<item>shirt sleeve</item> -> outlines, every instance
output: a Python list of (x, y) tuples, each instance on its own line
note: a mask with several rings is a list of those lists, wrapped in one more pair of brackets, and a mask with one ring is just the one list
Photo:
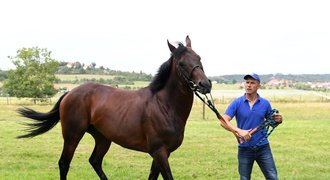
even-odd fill
[(272, 110), (272, 107), (269, 101), (267, 100), (268, 105), (267, 108), (267, 113), (265, 117), (265, 118), (269, 116)]
[(237, 109), (238, 99), (234, 99), (236, 100), (232, 101), (226, 110), (224, 114), (228, 115), (232, 120), (235, 115), (236, 115)]

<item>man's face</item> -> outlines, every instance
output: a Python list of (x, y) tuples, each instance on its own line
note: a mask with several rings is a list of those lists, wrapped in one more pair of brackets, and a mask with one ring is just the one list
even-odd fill
[(249, 79), (246, 79), (244, 84), (245, 86), (245, 90), (247, 94), (249, 94), (256, 93), (260, 86), (260, 82), (252, 78), (247, 78)]

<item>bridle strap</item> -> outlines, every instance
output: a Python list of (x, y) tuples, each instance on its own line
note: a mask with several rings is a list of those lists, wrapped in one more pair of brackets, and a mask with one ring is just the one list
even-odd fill
[(197, 91), (198, 87), (192, 80), (192, 74), (195, 69), (199, 68), (204, 72), (203, 68), (199, 65), (195, 65), (189, 73), (179, 66), (177, 64), (177, 68), (179, 72), (180, 76), (182, 76), (185, 80), (189, 86), (192, 91), (195, 92)]
[(201, 97), (197, 91), (194, 91), (195, 95), (205, 104), (214, 112), (221, 123), (225, 128), (233, 133), (237, 140), (240, 144), (244, 142), (239, 138), (239, 137), (236, 131), (231, 128), (228, 124), (228, 121), (224, 119), (216, 108), (214, 104), (213, 97), (212, 99), (212, 94), (210, 93), (209, 92), (210, 96), (210, 100), (207, 95), (203, 95), (206, 97), (206, 101)]
[(199, 65), (195, 65), (192, 69), (189, 74), (189, 78), (191, 81), (193, 71), (198, 68), (200, 68), (204, 73), (203, 67), (202, 69)]

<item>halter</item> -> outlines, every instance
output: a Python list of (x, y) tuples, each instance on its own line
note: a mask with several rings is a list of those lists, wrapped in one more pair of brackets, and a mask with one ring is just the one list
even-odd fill
[[(267, 137), (271, 135), (271, 134), (279, 124), (279, 123), (275, 121), (274, 117), (274, 113), (275, 114), (280, 112), (276, 109), (272, 109), (270, 113), (266, 118), (267, 119), (251, 131), (251, 135), (257, 132), (258, 131), (262, 130), (262, 134), (265, 136), (260, 138), (255, 146), (257, 146), (261, 144), (261, 143), (267, 139)], [(271, 126), (271, 131), (270, 129)]]

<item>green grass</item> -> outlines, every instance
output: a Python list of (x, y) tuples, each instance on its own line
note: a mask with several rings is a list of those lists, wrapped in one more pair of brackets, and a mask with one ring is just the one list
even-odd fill
[(106, 80), (108, 79), (112, 79), (116, 76), (109, 75), (105, 75), (83, 74), (73, 74), (75, 75), (69, 74), (56, 74), (57, 75), (55, 76), (63, 81), (71, 81), (85, 79), (101, 79), (101, 78)]
[[(280, 179), (330, 179), (330, 161), (328, 133), (330, 129), (330, 103), (273, 103), (273, 107), (279, 109), (284, 117), (284, 122), (273, 133), (270, 137), (271, 145), (277, 166)], [(206, 119), (202, 120), (202, 107), (200, 103), (195, 103), (187, 123), (184, 142), (171, 156), (169, 160), (174, 178), (187, 180), (194, 179), (239, 179), (237, 171), (237, 152), (236, 141), (232, 134), (221, 128), (214, 115), (210, 110), (206, 108)], [(61, 129), (59, 123), (55, 128), (43, 135), (30, 139), (15, 139), (16, 136), (22, 134), (23, 127), (17, 123), (21, 118), (14, 112), (20, 106), (12, 105), (1, 105), (0, 112), (0, 169), (1, 179), (34, 179), (59, 179), (59, 172), (57, 163), (61, 153), (63, 141), (61, 135)], [(103, 167), (109, 179), (147, 179), (151, 163), (151, 159), (148, 154), (125, 149), (113, 143), (104, 160)], [(94, 142), (90, 135), (86, 134), (79, 145), (71, 164), (68, 179), (98, 179), (97, 175), (89, 164), (88, 159), (92, 151)], [(251, 179), (264, 179), (257, 165), (255, 164)], [(43, 106), (28, 106), (34, 109), (45, 112), (53, 106), (45, 105)], [(226, 106), (222, 104), (217, 104), (218, 111), (223, 112)]]
[[(85, 79), (89, 79), (89, 80), (93, 79), (100, 80), (100, 79), (109, 80), (113, 79), (116, 76), (110, 75), (105, 75), (87, 74), (56, 74), (56, 77), (63, 81), (72, 81)], [(129, 84), (130, 85), (119, 85), (120, 88), (127, 88), (136, 89), (141, 88), (146, 86), (151, 82), (141, 81), (135, 81), (133, 85)], [(70, 90), (80, 85), (81, 84), (63, 83), (54, 84), (55, 88), (61, 88), (65, 87)]]

